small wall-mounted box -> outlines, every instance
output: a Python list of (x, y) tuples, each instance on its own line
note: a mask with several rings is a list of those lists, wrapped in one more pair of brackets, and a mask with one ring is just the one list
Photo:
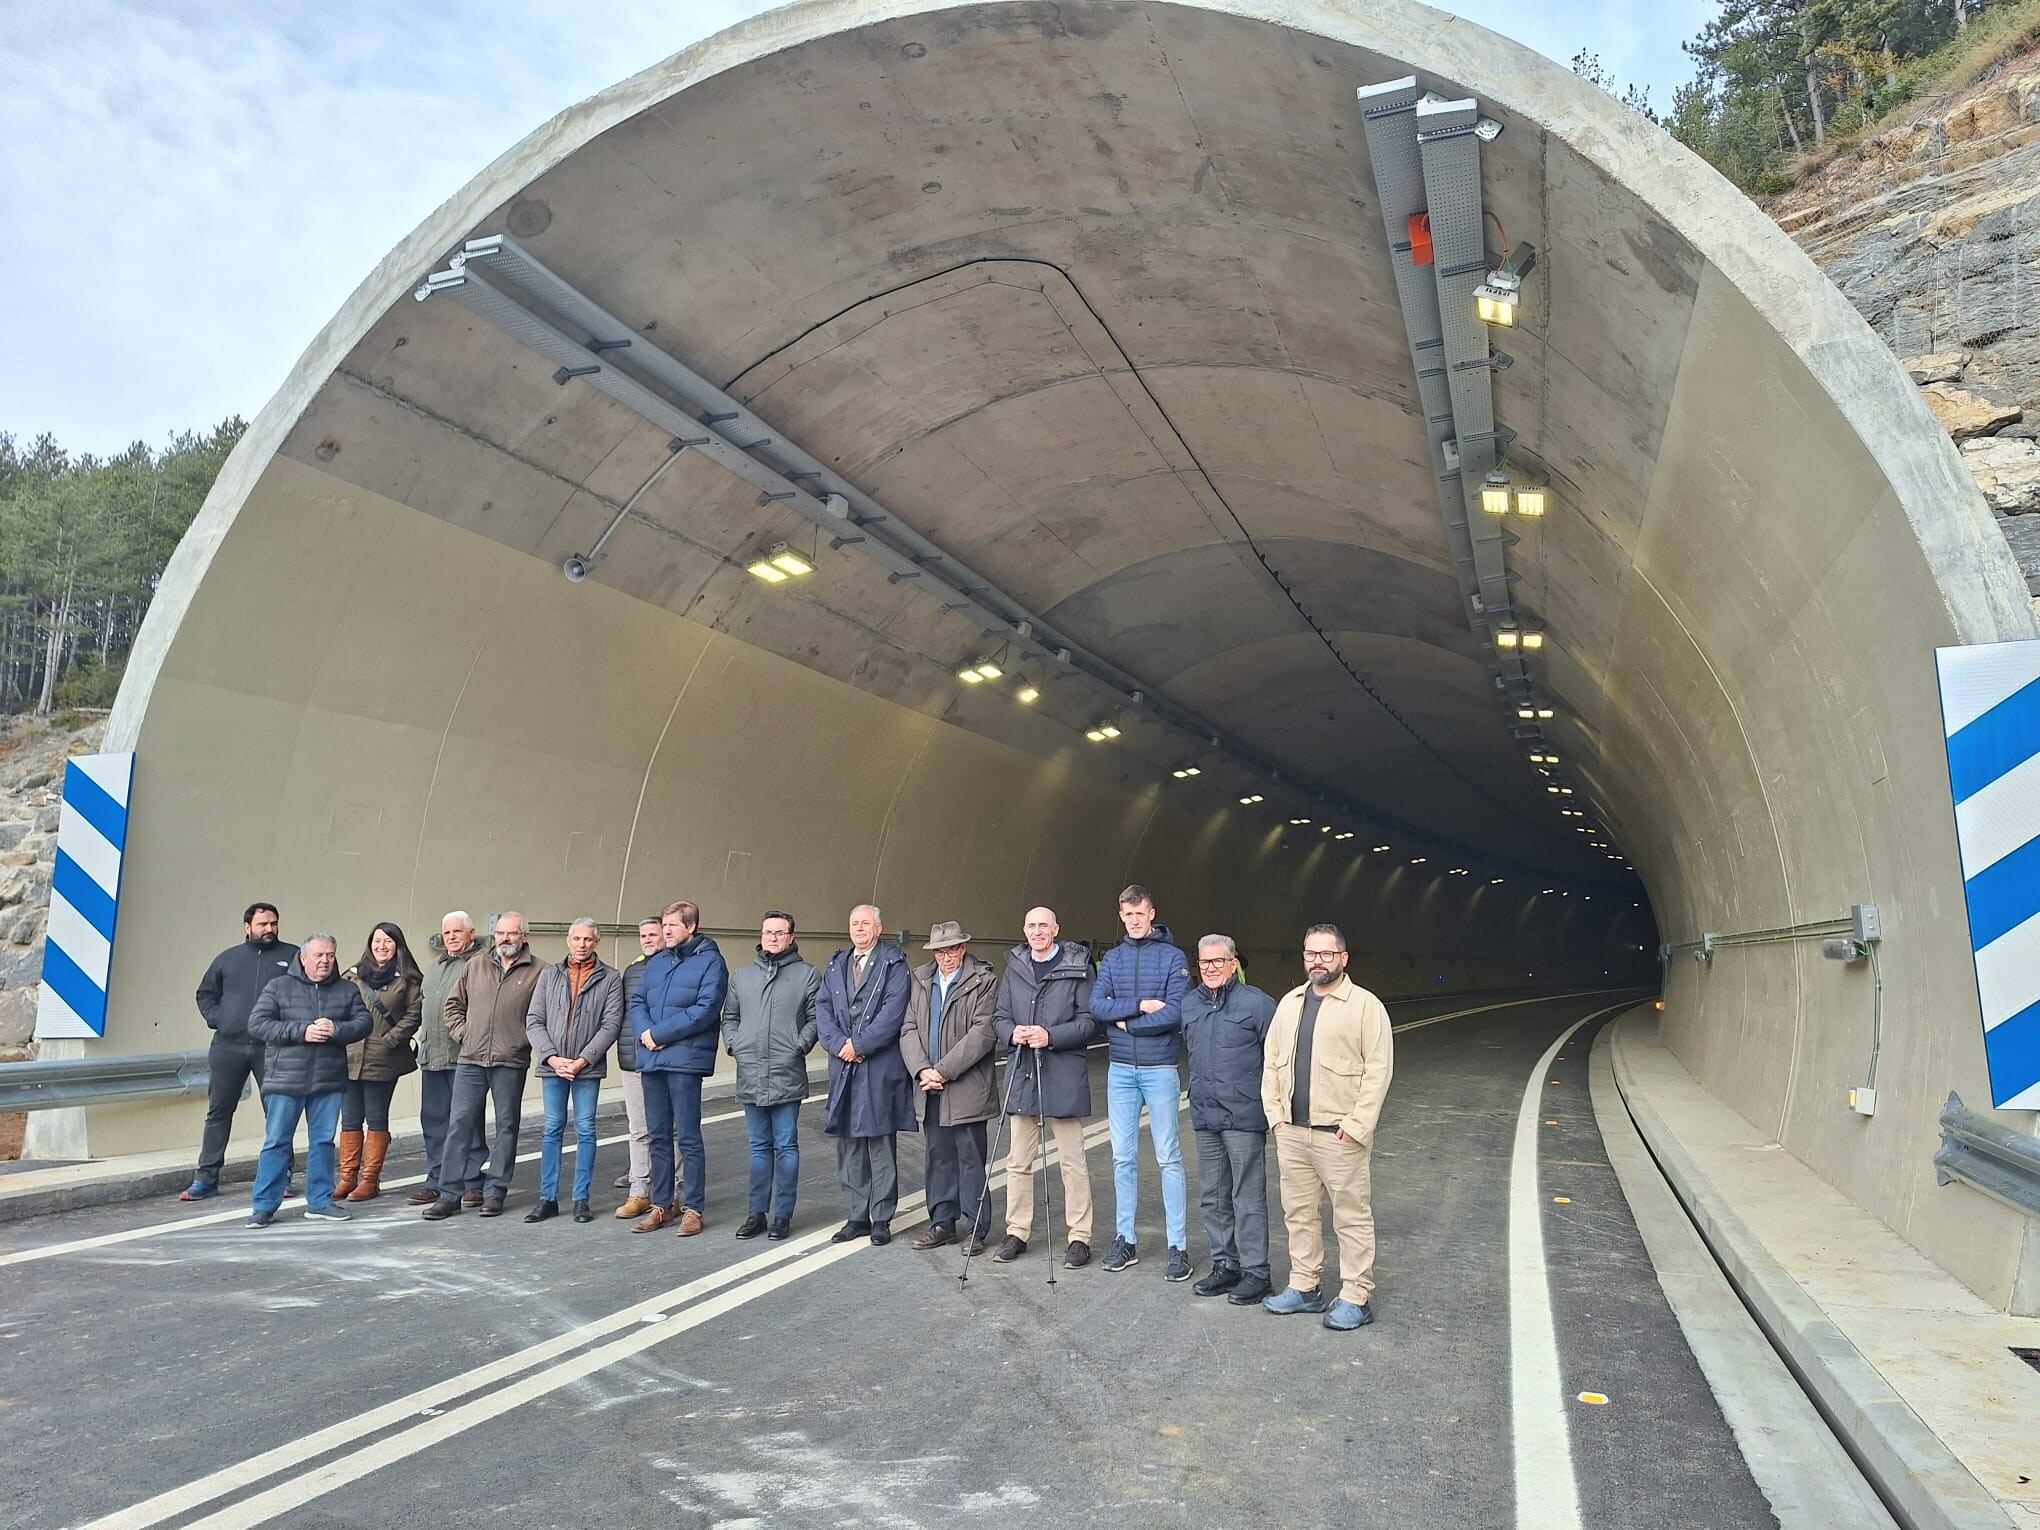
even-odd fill
[(1855, 904), (1850, 910), (1853, 938), (1859, 942), (1868, 943), (1881, 941), (1881, 921), (1877, 904)]
[(1850, 1089), (1848, 1096), (1850, 1108), (1861, 1115), (1870, 1116), (1875, 1115), (1876, 1105), (1876, 1089), (1859, 1085)]

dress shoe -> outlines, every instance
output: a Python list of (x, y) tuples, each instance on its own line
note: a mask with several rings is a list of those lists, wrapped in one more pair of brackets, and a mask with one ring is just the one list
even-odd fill
[(945, 1224), (930, 1224), (926, 1231), (912, 1242), (912, 1247), (918, 1250), (930, 1250), (942, 1247), (957, 1241), (956, 1235), (950, 1226)]
[(869, 1236), (871, 1243), (876, 1246), (885, 1246), (893, 1240), (889, 1222), (883, 1221), (873, 1222)]
[(831, 1243), (846, 1243), (870, 1233), (872, 1229), (869, 1222), (853, 1220), (848, 1222), (831, 1237)]
[(1224, 1264), (1215, 1264), (1209, 1275), (1192, 1287), (1193, 1293), (1202, 1296), (1224, 1295), (1239, 1285), (1242, 1279), (1241, 1273), (1237, 1268)]
[(1088, 1242), (1081, 1240), (1073, 1240), (1067, 1245), (1063, 1266), (1067, 1269), (1077, 1269), (1088, 1265), (1092, 1256), (1092, 1251)]
[(770, 1222), (766, 1235), (769, 1241), (781, 1241), (790, 1236), (790, 1219), (776, 1219)]
[(651, 1209), (651, 1202), (648, 1196), (632, 1196), (619, 1206), (614, 1214), (617, 1219), (628, 1220), (642, 1216)]
[(701, 1211), (693, 1208), (683, 1208), (678, 1217), (678, 1237), (691, 1237), (699, 1234), (705, 1226), (705, 1220)]
[(460, 1199), (462, 1205), (470, 1208), (482, 1206), (484, 1199), (483, 1191), (478, 1190), (471, 1190), (463, 1193)]
[(1337, 1331), (1350, 1331), (1372, 1323), (1375, 1319), (1370, 1305), (1365, 1303), (1356, 1304), (1342, 1298), (1333, 1302), (1323, 1317), (1323, 1327)]
[(983, 1254), (987, 1247), (987, 1239), (981, 1235), (971, 1235), (958, 1240), (967, 1256), (974, 1258)]
[(558, 1216), (559, 1210), (557, 1202), (553, 1200), (540, 1200), (526, 1216), (523, 1220), (528, 1224), (541, 1222)]
[(669, 1225), (675, 1219), (671, 1209), (667, 1207), (654, 1206), (648, 1214), (635, 1224), (631, 1229), (633, 1233), (646, 1233), (655, 1232)]
[(430, 1205), (439, 1199), (439, 1193), (434, 1189), (425, 1186), (421, 1186), (411, 1191), (407, 1199), (407, 1203), (416, 1206)]
[(484, 1197), (479, 1213), (483, 1217), (491, 1217), (500, 1216), (505, 1208), (505, 1197), (500, 1195), (489, 1195)]
[(462, 1201), (443, 1197), (435, 1199), (434, 1203), (423, 1211), (421, 1219), (435, 1221), (443, 1220), (460, 1214), (462, 1207)]
[(628, 1188), (630, 1184), (630, 1175), (628, 1171), (617, 1176), (612, 1183), (612, 1188)]
[(1239, 1306), (1250, 1306), (1259, 1305), (1272, 1289), (1271, 1283), (1266, 1277), (1250, 1274), (1241, 1276), (1238, 1284), (1225, 1296), (1228, 1303)]
[(585, 1200), (576, 1200), (573, 1204), (573, 1220), (577, 1223), (588, 1223), (596, 1219), (589, 1202)]
[(756, 1237), (767, 1230), (767, 1219), (763, 1213), (749, 1213), (735, 1232), (735, 1237), (742, 1240), (748, 1240)]

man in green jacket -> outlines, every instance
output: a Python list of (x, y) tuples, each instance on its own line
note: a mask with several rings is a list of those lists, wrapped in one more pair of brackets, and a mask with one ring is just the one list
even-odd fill
[(450, 1174), (445, 1150), (459, 1046), (445, 1025), (445, 1002), (468, 959), (474, 954), (476, 927), (466, 911), (454, 910), (443, 916), (439, 933), (429, 942), (435, 956), (423, 976), (421, 988), (421, 1021), (417, 1039), (420, 1074), (420, 1124), (425, 1144), (426, 1182), (407, 1198), (412, 1205), (430, 1205), (439, 1199), (443, 1174), (458, 1194), (465, 1190), (464, 1204), (478, 1206), (481, 1202), (481, 1173), (486, 1149), (479, 1126), (469, 1141), (453, 1155)]
[(792, 915), (776, 910), (764, 914), (755, 961), (732, 972), (721, 1015), (722, 1041), (737, 1065), (735, 1097), (744, 1109), (750, 1146), (749, 1213), (735, 1233), (740, 1240), (764, 1234), (774, 1241), (787, 1238), (795, 1206), (799, 1168), (798, 1114), (808, 1086), (806, 1058), (817, 1042), (816, 1003), (823, 975), (800, 956)]

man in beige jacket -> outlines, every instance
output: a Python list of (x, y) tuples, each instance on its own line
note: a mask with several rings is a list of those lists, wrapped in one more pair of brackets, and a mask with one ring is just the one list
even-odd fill
[[(1290, 1261), (1288, 1288), (1267, 1297), (1262, 1304), (1271, 1314), (1322, 1313), (1324, 1327), (1345, 1332), (1371, 1323), (1375, 1240), (1369, 1163), (1375, 1129), (1392, 1073), (1392, 1040), (1388, 1014), (1379, 999), (1347, 978), (1348, 943), (1335, 925), (1318, 923), (1304, 933), (1303, 958), (1308, 981), (1280, 999), (1266, 1039), (1261, 1089), (1263, 1106), (1274, 1134)], [(1320, 1284), (1323, 1261), (1320, 1204), (1328, 1193), (1340, 1252), (1341, 1294), (1328, 1306)]]

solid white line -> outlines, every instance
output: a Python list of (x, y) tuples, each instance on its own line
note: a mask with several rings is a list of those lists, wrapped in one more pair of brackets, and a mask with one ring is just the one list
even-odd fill
[(1542, 1093), (1554, 1060), (1580, 1029), (1599, 1017), (1631, 1006), (1626, 1002), (1590, 1013), (1570, 1025), (1546, 1050), (1527, 1083), (1517, 1120), (1510, 1172), (1508, 1238), (1512, 1432), (1514, 1445), (1516, 1520), (1517, 1530), (1581, 1530), (1580, 1510), (1550, 1294), (1543, 1233), (1538, 1157)]

